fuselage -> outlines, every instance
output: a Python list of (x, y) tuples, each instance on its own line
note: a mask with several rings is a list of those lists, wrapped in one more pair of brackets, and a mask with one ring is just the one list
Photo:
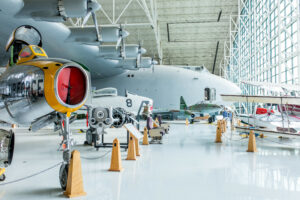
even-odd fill
[(0, 76), (0, 120), (9, 123), (14, 123), (26, 125), (30, 124), (39, 118), (47, 115), (53, 112), (70, 113), (79, 109), (86, 102), (89, 86), (88, 73), (77, 64), (63, 59), (50, 59), (46, 58), (42, 59), (37, 58), (23, 63), (11, 66)]
[[(155, 66), (154, 69), (141, 69), (137, 71), (132, 71), (119, 75), (103, 79), (92, 79), (92, 85), (97, 88), (112, 87), (116, 87), (121, 94), (126, 90), (130, 91), (139, 95), (146, 96), (154, 100), (153, 106), (154, 110), (179, 110), (180, 106), (180, 95), (185, 98), (187, 105), (193, 105), (199, 103), (205, 103), (221, 105), (231, 105), (221, 100), (220, 94), (240, 94), (241, 90), (234, 84), (220, 77), (205, 71), (198, 73), (190, 70), (169, 66)], [(205, 101), (205, 88), (212, 88), (216, 89), (216, 100), (212, 101)]]
[[(93, 97), (91, 103), (93, 107), (103, 107), (122, 108), (129, 112), (135, 114), (133, 115), (137, 115), (141, 105), (143, 101), (145, 102), (145, 101), (149, 102), (149, 107), (152, 107), (153, 101), (152, 99), (142, 96), (131, 94), (129, 92), (127, 96), (109, 96)], [(143, 111), (144, 106), (146, 106), (146, 104), (144, 104), (141, 106), (143, 106), (141, 111)]]

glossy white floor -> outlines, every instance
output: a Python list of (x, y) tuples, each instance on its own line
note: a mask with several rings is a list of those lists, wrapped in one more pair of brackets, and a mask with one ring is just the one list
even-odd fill
[[(219, 200), (230, 199), (300, 199), (300, 160), (299, 149), (291, 148), (291, 146), (300, 145), (294, 141), (284, 141), (285, 145), (278, 144), (271, 142), (269, 138), (257, 139), (258, 153), (247, 153), (247, 140), (243, 139), (238, 141), (239, 137), (233, 137), (234, 141), (224, 138), (224, 143), (215, 145), (215, 126), (204, 124), (195, 124), (187, 127), (183, 124), (172, 124), (170, 134), (165, 137), (163, 145), (155, 144), (148, 146), (141, 146), (141, 157), (136, 161), (125, 161), (126, 153), (122, 152), (124, 170), (120, 173), (107, 171), (110, 165), (110, 153), (103, 157), (96, 160), (82, 159), (84, 186), (88, 196), (77, 199), (147, 200), (186, 199), (215, 199)], [(47, 168), (61, 161), (61, 152), (56, 151), (60, 138), (54, 134), (48, 134), (44, 131), (38, 134), (18, 133), (16, 139), (16, 145), (15, 158), (12, 165), (7, 170), (7, 182), (23, 177)], [(0, 187), (0, 199), (23, 199), (64, 199), (59, 185), (58, 176), (59, 166), (42, 174), (23, 181)], [(76, 146), (82, 157), (95, 158), (105, 154), (110, 149), (100, 149), (98, 153), (92, 147)], [(74, 134), (75, 139), (80, 143), (84, 140), (84, 135)], [(272, 141), (283, 142), (273, 138)]]

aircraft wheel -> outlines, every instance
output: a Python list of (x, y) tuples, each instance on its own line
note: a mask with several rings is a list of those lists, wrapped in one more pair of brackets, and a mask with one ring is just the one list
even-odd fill
[(5, 174), (2, 174), (0, 177), (0, 181), (3, 182), (1, 181), (5, 181), (6, 177)]
[(68, 174), (69, 164), (62, 164), (60, 168), (59, 174), (59, 178), (61, 187), (65, 192), (67, 185)]

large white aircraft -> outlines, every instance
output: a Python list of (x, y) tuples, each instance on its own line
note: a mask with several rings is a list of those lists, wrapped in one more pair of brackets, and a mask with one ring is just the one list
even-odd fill
[[(240, 92), (239, 88), (226, 80), (206, 72), (197, 74), (188, 70), (165, 66), (155, 66), (154, 70), (149, 68), (156, 63), (152, 58), (144, 58), (140, 57), (147, 51), (139, 45), (127, 45), (125, 50), (122, 40), (129, 34), (120, 27), (99, 27), (95, 13), (101, 6), (93, 0), (0, 0), (0, 66), (7, 67), (15, 65), (18, 60), (19, 54), (23, 52), (25, 58), (28, 53), (20, 50), (25, 46), (29, 45), (43, 46), (49, 57), (55, 57), (67, 59), (79, 68), (88, 68), (92, 78), (92, 86), (97, 88), (114, 87), (122, 91), (126, 89), (139, 95), (146, 96), (154, 100), (154, 107), (168, 109), (179, 108), (179, 100), (182, 95), (189, 104), (200, 102), (206, 102), (222, 103), (219, 94), (234, 94)], [(14, 109), (17, 123), (32, 123), (39, 118), (38, 124), (53, 120), (45, 116), (41, 116), (35, 113), (45, 110), (36, 103), (36, 108), (30, 107), (33, 112), (26, 112), (20, 104), (18, 109)], [(83, 27), (70, 28), (61, 23), (70, 18), (84, 18), (85, 22), (91, 15), (96, 27)], [(10, 95), (19, 95), (24, 98), (22, 91), (22, 82), (16, 82), (10, 85), (4, 81), (4, 87), (0, 90), (4, 95), (6, 91), (11, 91)], [(63, 189), (66, 185), (67, 167), (63, 167), (60, 175)], [(8, 109), (11, 105), (4, 102), (3, 116), (13, 116)], [(33, 83), (33, 89), (37, 95), (36, 91), (43, 86), (43, 82)], [(70, 144), (69, 131), (65, 131), (65, 140)], [(67, 92), (74, 90), (65, 83)], [(104, 45), (114, 42), (118, 45)], [(39, 59), (38, 55), (30, 59)], [(63, 96), (70, 97), (69, 92)], [(19, 67), (21, 74), (25, 72)], [(50, 67), (44, 66), (43, 71)], [(5, 72), (1, 78), (5, 79)], [(68, 156), (65, 160), (70, 161)]]
[[(88, 68), (91, 72), (93, 87), (100, 89), (106, 87), (114, 87), (121, 91), (128, 90), (139, 95), (147, 96), (154, 100), (154, 109), (160, 111), (179, 110), (180, 96), (183, 96), (189, 106), (197, 103), (227, 105), (220, 99), (220, 94), (239, 94), (240, 90), (236, 85), (222, 78), (209, 73), (205, 70), (199, 73), (184, 69), (167, 66), (155, 66), (154, 70), (149, 68), (156, 63), (150, 58), (141, 58), (141, 54), (145, 53), (145, 50), (138, 45), (126, 46), (126, 52), (122, 52), (122, 48), (116, 49), (114, 45), (110, 46), (104, 45), (106, 41), (119, 43), (120, 40), (130, 34), (121, 28), (115, 27), (96, 28), (92, 27), (74, 28), (70, 28), (61, 23), (66, 17), (73, 17), (90, 13), (93, 7), (95, 2), (90, 0), (64, 0), (64, 5), (56, 3), (61, 1), (48, 0), (42, 2), (34, 0), (2, 0), (0, 3), (1, 10), (0, 15), (1, 33), (0, 44), (0, 58), (2, 65), (6, 64), (10, 53), (4, 51), (4, 47), (12, 31), (23, 24), (30, 25), (37, 29), (42, 37), (43, 47), (51, 57), (59, 57), (75, 61)], [(67, 12), (62, 14), (57, 7), (63, 7)], [(97, 28), (101, 37), (102, 41), (98, 42), (97, 32)], [(207, 97), (216, 92), (216, 99)], [(121, 56), (125, 53), (125, 58)]]
[(137, 71), (129, 71), (119, 75), (102, 79), (92, 79), (92, 85), (98, 87), (114, 87), (118, 89), (118, 91), (125, 91), (126, 89), (140, 95), (149, 97), (154, 100), (153, 111), (165, 111), (178, 110), (180, 107), (180, 98), (182, 95), (188, 105), (201, 104), (211, 104), (227, 106), (232, 104), (231, 103), (223, 101), (220, 94), (240, 94), (241, 90), (233, 83), (218, 76), (212, 74), (206, 70), (196, 73), (194, 71), (172, 66), (155, 65), (153, 69), (141, 69)]
[[(179, 102), (180, 96), (183, 96), (189, 106), (201, 102), (206, 102), (224, 105), (219, 94), (236, 94), (240, 93), (240, 89), (234, 84), (220, 77), (214, 75), (204, 70), (198, 74), (192, 71), (168, 66), (155, 66), (153, 71), (150, 67), (156, 63), (150, 58), (140, 58), (141, 54), (146, 51), (138, 45), (130, 47), (126, 46), (125, 59), (118, 55), (122, 53), (122, 49), (116, 50), (115, 46), (102, 45), (106, 42), (119, 42), (121, 38), (127, 36), (128, 32), (116, 27), (103, 27), (99, 29), (102, 37), (102, 43), (99, 42), (97, 37), (97, 28), (92, 27), (69, 28), (60, 22), (69, 17), (75, 17), (90, 13), (94, 9), (99, 9), (92, 0), (78, 0), (74, 1), (68, 0), (59, 1), (49, 0), (41, 2), (34, 0), (2, 0), (0, 3), (0, 21), (1, 27), (0, 32), (1, 36), (0, 41), (0, 59), (4, 66), (7, 62), (10, 53), (4, 51), (4, 46), (13, 30), (22, 25), (30, 25), (36, 28), (41, 34), (43, 43), (43, 47), (51, 57), (59, 57), (75, 61), (88, 68), (91, 73), (93, 86), (98, 89), (106, 87), (114, 87), (121, 91), (128, 90), (139, 95), (146, 96), (154, 100), (154, 109), (164, 110), (179, 109)], [(216, 89), (216, 99), (211, 100), (205, 97), (205, 93), (210, 93), (209, 89)], [(64, 14), (59, 10), (60, 6), (65, 9)], [(63, 4), (58, 4), (58, 2), (63, 2)]]

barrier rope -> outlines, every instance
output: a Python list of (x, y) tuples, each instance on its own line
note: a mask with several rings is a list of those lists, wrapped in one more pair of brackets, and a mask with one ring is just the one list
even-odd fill
[(110, 153), (111, 152), (113, 151), (110, 150), (106, 152), (102, 155), (97, 157), (87, 157), (81, 156), (82, 159), (89, 160), (96, 160), (104, 157)]
[(229, 140), (234, 141), (239, 141), (247, 139), (247, 138), (236, 139), (232, 139), (232, 138), (226, 136), (226, 134), (222, 134), (222, 136), (223, 136)]
[(38, 172), (22, 178), (7, 182), (3, 183), (0, 184), (0, 186), (2, 186), (14, 183), (20, 182), (27, 179), (31, 178), (44, 173), (50, 170), (55, 168), (63, 163), (64, 162), (60, 162), (50, 167)]

